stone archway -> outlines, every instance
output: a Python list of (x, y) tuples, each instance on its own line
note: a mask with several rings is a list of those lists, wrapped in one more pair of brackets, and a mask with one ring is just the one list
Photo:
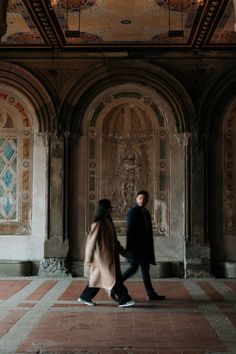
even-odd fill
[(84, 114), (81, 132), (75, 141), (70, 152), (71, 159), (70, 188), (70, 210), (71, 256), (75, 274), (82, 274), (82, 268), (85, 240), (97, 200), (105, 197), (110, 198), (115, 206), (113, 218), (115, 222), (119, 239), (123, 244), (125, 240), (125, 219), (127, 210), (134, 203), (136, 192), (140, 189), (148, 189), (151, 195), (149, 207), (153, 217), (156, 255), (159, 262), (184, 262), (185, 236), (185, 186), (184, 182), (185, 160), (185, 134), (178, 134), (175, 124), (176, 120), (171, 106), (164, 97), (149, 87), (128, 83), (113, 86), (105, 90), (92, 100)]
[(201, 113), (202, 121), (200, 125), (200, 135), (205, 136), (206, 142), (206, 172), (207, 184), (206, 223), (206, 240), (210, 241), (211, 257), (211, 270), (213, 274), (222, 277), (236, 277), (236, 259), (233, 251), (236, 245), (235, 228), (235, 205), (234, 194), (235, 184), (234, 180), (235, 170), (235, 146), (234, 142), (235, 136), (236, 92), (235, 87), (235, 68), (230, 68), (212, 86), (205, 94), (205, 99), (201, 108)]
[(212, 173), (210, 175), (211, 182), (210, 193), (212, 204), (210, 214), (210, 232), (211, 240), (212, 262), (212, 271), (218, 276), (231, 278), (236, 276), (236, 257), (235, 253), (236, 243), (236, 201), (235, 192), (236, 186), (235, 182), (236, 168), (236, 147), (235, 143), (236, 135), (236, 103), (234, 101), (222, 117), (221, 123), (210, 152), (213, 158), (213, 162), (210, 167)]

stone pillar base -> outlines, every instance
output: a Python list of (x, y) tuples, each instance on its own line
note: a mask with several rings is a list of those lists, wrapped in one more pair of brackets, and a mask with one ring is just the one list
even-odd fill
[(71, 276), (70, 274), (68, 262), (66, 258), (60, 258), (53, 257), (49, 258), (44, 258), (40, 263), (39, 272), (39, 276), (44, 277), (60, 277)]
[(210, 248), (209, 244), (189, 244), (186, 248), (186, 253), (185, 274), (186, 278), (191, 277), (207, 277), (205, 278), (211, 277), (210, 256)]
[(201, 259), (191, 259), (186, 262), (186, 268), (185, 270), (186, 274), (186, 278), (195, 277), (203, 278), (207, 278), (211, 277), (210, 264), (210, 262), (209, 261), (205, 261)]
[(222, 262), (224, 261), (219, 262), (215, 261), (212, 266), (214, 274), (217, 276), (215, 277), (226, 278), (236, 278), (236, 262), (227, 262), (229, 261)]

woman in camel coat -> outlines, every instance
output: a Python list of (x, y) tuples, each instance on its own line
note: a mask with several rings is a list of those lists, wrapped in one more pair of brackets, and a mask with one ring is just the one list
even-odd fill
[(110, 200), (107, 199), (103, 199), (98, 202), (97, 210), (93, 220), (86, 244), (85, 251), (85, 276), (89, 276), (89, 280), (88, 284), (82, 293), (78, 301), (83, 304), (94, 306), (95, 304), (92, 300), (96, 295), (101, 287), (109, 291), (113, 290), (117, 294), (119, 305), (119, 307), (124, 307), (131, 306), (135, 303), (128, 294), (127, 288), (123, 284), (120, 268), (119, 253), (125, 252), (117, 239), (113, 222), (111, 217), (112, 207)]

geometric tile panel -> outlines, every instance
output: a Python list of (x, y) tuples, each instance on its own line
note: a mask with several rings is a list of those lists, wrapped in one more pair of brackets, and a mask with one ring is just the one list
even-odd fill
[(14, 162), (17, 157), (17, 145), (13, 142), (12, 138), (5, 137), (5, 143), (3, 143), (1, 151), (1, 167), (0, 183), (2, 194), (0, 201), (0, 220), (13, 220), (13, 215), (16, 209), (17, 202), (16, 197), (13, 196), (12, 191), (17, 184), (17, 172), (11, 166), (12, 162)]
[(0, 117), (2, 118), (0, 124), (0, 235), (21, 234), (28, 234), (31, 229), (31, 198), (32, 162), (32, 133), (31, 120), (27, 109), (22, 101), (16, 97), (0, 92)]

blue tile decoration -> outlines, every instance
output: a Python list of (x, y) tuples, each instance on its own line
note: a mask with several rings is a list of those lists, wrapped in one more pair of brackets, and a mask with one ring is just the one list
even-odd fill
[(7, 169), (3, 175), (2, 179), (4, 182), (6, 187), (9, 188), (13, 181), (13, 176), (10, 170), (8, 168), (8, 171)]
[(3, 203), (2, 204), (3, 209), (6, 215), (8, 215), (11, 211), (14, 205), (13, 197), (12, 199), (10, 196), (6, 196), (4, 199)]
[(16, 182), (17, 164), (17, 156), (16, 151), (17, 141), (15, 138), (11, 138), (0, 138), (1, 142), (2, 148), (0, 159), (1, 176), (0, 183), (0, 220), (15, 220), (14, 212), (16, 208), (17, 190)]
[(4, 146), (3, 152), (7, 160), (10, 161), (14, 153), (14, 149), (10, 143), (8, 142), (5, 147)]

